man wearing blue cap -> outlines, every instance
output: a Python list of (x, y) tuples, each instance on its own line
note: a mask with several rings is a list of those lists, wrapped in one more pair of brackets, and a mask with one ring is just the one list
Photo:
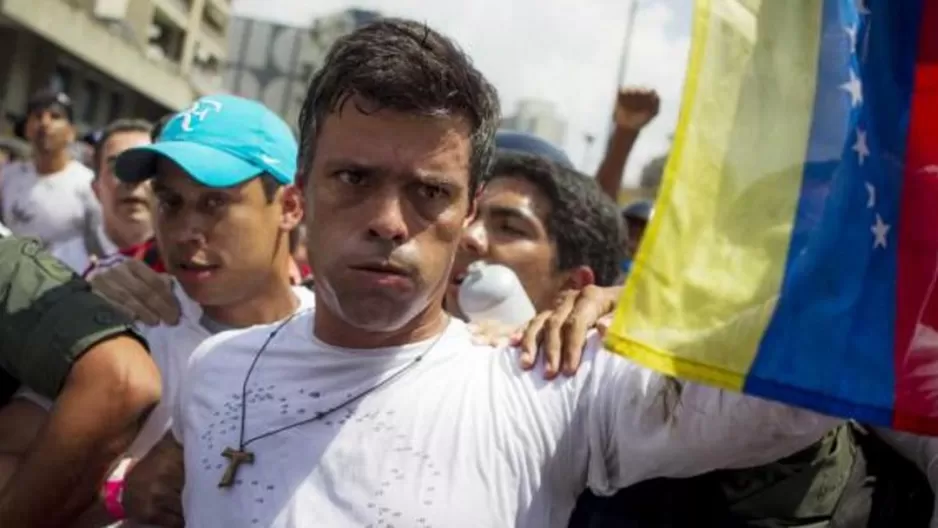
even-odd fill
[[(148, 524), (175, 526), (182, 520), (178, 503), (182, 479), (179, 448), (160, 444), (157, 450), (166, 455), (158, 468), (139, 467), (125, 477), (131, 461), (143, 458), (169, 430), (174, 403), (191, 354), (202, 341), (222, 331), (278, 321), (311, 304), (313, 294), (304, 288), (291, 288), (289, 278), (290, 250), (287, 236), (302, 219), (302, 195), (293, 185), (298, 147), (287, 124), (261, 104), (237, 97), (221, 95), (202, 98), (167, 122), (154, 144), (129, 149), (118, 157), (115, 165), (117, 177), (130, 184), (151, 179), (155, 196), (154, 232), (170, 280), (135, 259), (107, 272), (152, 286), (153, 295), (167, 295), (164, 304), (179, 305), (180, 323), (141, 328), (163, 379), (163, 399), (144, 425), (106, 485), (101, 501), (83, 518), (87, 525), (102, 525), (125, 518)], [(105, 296), (121, 307), (132, 304), (133, 292), (121, 290), (121, 282), (112, 280)], [(172, 281), (172, 293), (164, 294), (161, 285)]]
[(254, 311), (239, 301), (257, 291), (280, 291), (288, 308), (292, 302), (288, 284), (271, 272), (271, 262), (278, 262), (285, 270), (290, 259), (285, 235), (298, 224), (302, 215), (302, 196), (293, 186), (296, 169), (296, 144), (288, 125), (261, 104), (232, 96), (214, 96), (201, 99), (167, 123), (156, 143), (127, 151), (118, 158), (116, 166), (118, 177), (127, 182), (137, 182), (152, 178), (156, 204), (157, 239), (167, 271), (177, 279), (192, 298), (204, 307), (207, 315), (221, 322), (236, 324)]

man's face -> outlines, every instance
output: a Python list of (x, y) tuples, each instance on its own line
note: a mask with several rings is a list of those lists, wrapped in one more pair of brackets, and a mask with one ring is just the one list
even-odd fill
[(117, 158), (122, 152), (131, 148), (151, 144), (149, 133), (133, 131), (116, 133), (109, 137), (102, 147), (102, 153), (94, 184), (94, 190), (101, 205), (104, 220), (110, 232), (128, 232), (128, 238), (135, 238), (129, 234), (152, 230), (152, 217), (150, 209), (150, 199), (149, 182), (138, 184), (130, 184), (119, 181), (114, 172), (114, 165)]
[(470, 174), (470, 126), (462, 119), (418, 117), (384, 110), (363, 114), (358, 108), (369, 104), (353, 97), (340, 112), (327, 116), (320, 129), (309, 179), (308, 236), (309, 257), (322, 307), (350, 326), (372, 332), (394, 332), (429, 310), (440, 310), (455, 252), (461, 236), (473, 213), (468, 193)]
[(466, 231), (459, 249), (447, 292), (446, 307), (452, 313), (458, 313), (458, 291), (469, 264), (478, 260), (505, 265), (515, 272), (538, 311), (549, 309), (554, 298), (566, 278), (565, 274), (559, 273), (556, 267), (556, 249), (546, 226), (552, 209), (549, 199), (536, 186), (525, 179), (508, 175), (495, 178), (484, 187), (478, 203), (478, 216)]
[(56, 105), (36, 110), (28, 115), (25, 130), (26, 137), (31, 143), (36, 154), (41, 155), (57, 154), (67, 148), (75, 139), (74, 129), (64, 109)]
[(300, 221), (302, 201), (293, 187), (280, 189), (272, 201), (268, 202), (260, 178), (255, 178), (232, 188), (210, 188), (196, 182), (174, 163), (164, 158), (159, 160), (157, 175), (153, 182), (156, 236), (167, 270), (180, 281), (187, 294), (202, 306), (223, 307), (239, 302), (267, 283), (273, 271), (283, 263), (276, 260), (276, 251), (288, 252), (288, 243), (282, 235), (294, 227)]

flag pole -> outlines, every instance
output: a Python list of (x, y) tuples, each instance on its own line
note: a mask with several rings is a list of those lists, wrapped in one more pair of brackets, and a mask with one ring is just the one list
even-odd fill
[(626, 29), (619, 60), (619, 66), (616, 78), (616, 92), (621, 87), (625, 76), (627, 72), (631, 45), (634, 34), (634, 28), (637, 16), (640, 0), (631, 0), (628, 15), (626, 21)]
[(613, 102), (613, 112), (607, 125), (606, 136), (608, 142), (613, 132), (615, 107), (619, 91), (623, 85), (624, 78), (627, 73), (631, 45), (634, 34), (634, 28), (641, 0), (630, 0), (629, 9), (627, 16), (625, 29), (626, 29), (619, 58), (618, 70), (615, 81), (616, 82), (615, 91), (616, 96)]

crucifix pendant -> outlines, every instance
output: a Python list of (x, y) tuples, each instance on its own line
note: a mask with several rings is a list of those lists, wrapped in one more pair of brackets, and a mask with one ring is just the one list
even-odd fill
[(235, 480), (235, 477), (239, 468), (242, 463), (253, 464), (254, 460), (254, 453), (240, 449), (233, 449), (229, 447), (223, 451), (222, 456), (228, 459), (228, 465), (221, 479), (218, 484), (218, 488), (227, 488), (232, 486)]

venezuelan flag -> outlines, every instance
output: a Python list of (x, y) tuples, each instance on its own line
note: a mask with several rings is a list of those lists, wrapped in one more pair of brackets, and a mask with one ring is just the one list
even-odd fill
[(664, 373), (887, 427), (938, 434), (938, 0), (696, 0), (690, 61), (678, 129), (656, 210), (632, 270), (607, 339), (609, 348)]

